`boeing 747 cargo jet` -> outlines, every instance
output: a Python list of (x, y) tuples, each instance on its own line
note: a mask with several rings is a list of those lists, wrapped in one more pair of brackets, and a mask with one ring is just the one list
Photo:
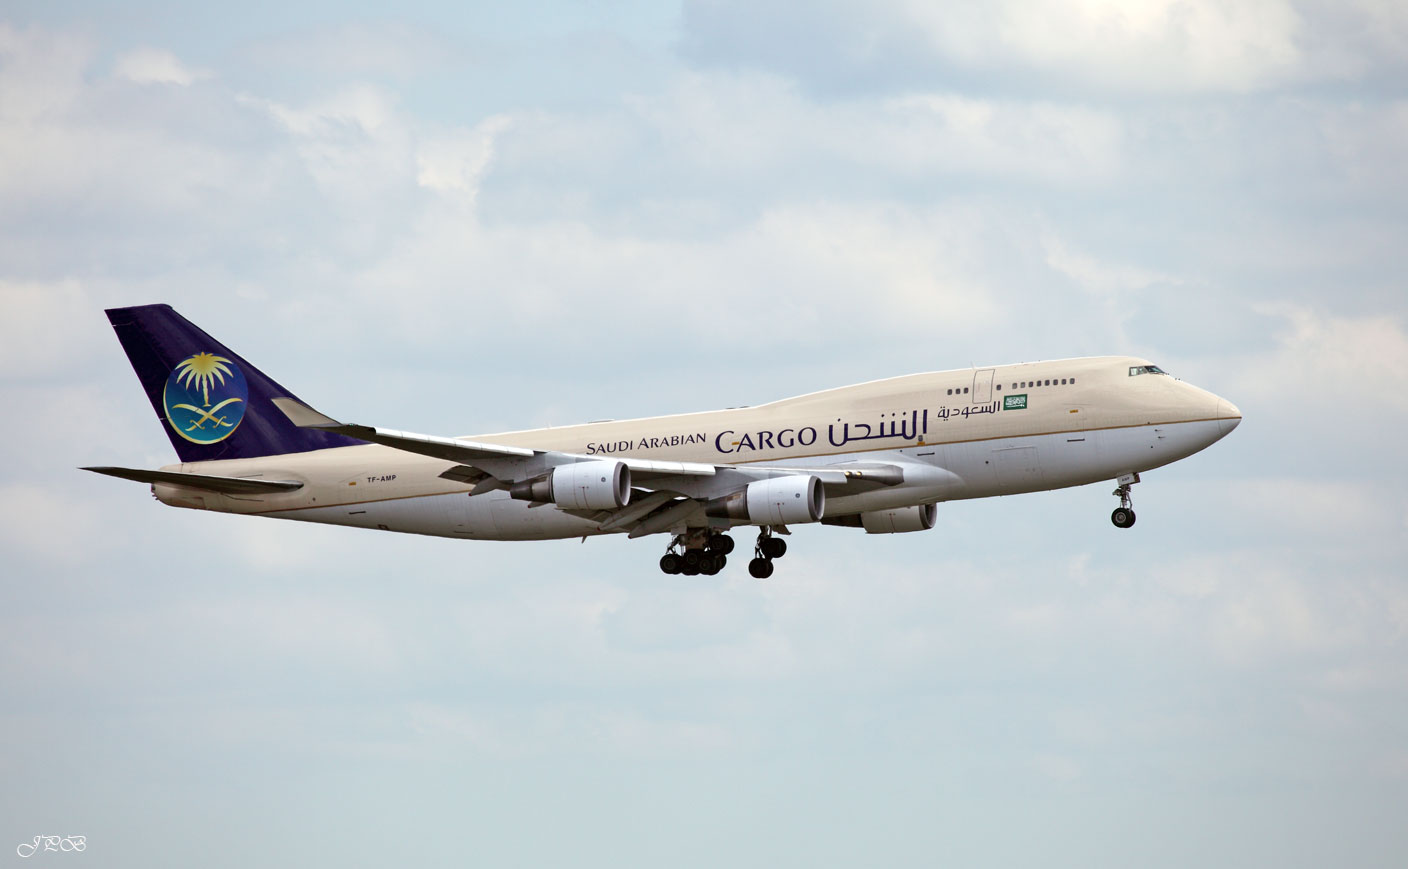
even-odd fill
[(1141, 473), (1187, 457), (1223, 438), (1240, 423), (1241, 413), (1230, 401), (1172, 377), (1143, 358), (1093, 357), (916, 374), (827, 390), (751, 407), (463, 437), (443, 437), (344, 423), (313, 409), (165, 304), (108, 310), (107, 315), (181, 463), (153, 470), (95, 466), (84, 469), (149, 484), (158, 501), (179, 507), (477, 540), (541, 540), (621, 533), (633, 538), (662, 534), (669, 540), (659, 566), (666, 574), (717, 574), (735, 547), (729, 531), (743, 525), (759, 529), (749, 573), (762, 580), (785, 553), (789, 525), (812, 523), (858, 528), (876, 535), (933, 529), (937, 502), (1032, 492), (1114, 480), (1119, 504), (1110, 518), (1121, 529), (1136, 523), (1129, 492)]

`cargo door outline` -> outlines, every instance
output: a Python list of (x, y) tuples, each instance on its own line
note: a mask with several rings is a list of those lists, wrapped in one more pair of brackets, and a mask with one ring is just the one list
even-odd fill
[(1045, 483), (1037, 447), (1033, 446), (999, 448), (992, 451), (994, 470), (998, 485), (1004, 492), (1020, 492), (1041, 489)]

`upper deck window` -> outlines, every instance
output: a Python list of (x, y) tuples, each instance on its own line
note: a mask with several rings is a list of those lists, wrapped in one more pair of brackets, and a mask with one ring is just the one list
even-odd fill
[(1147, 365), (1143, 366), (1133, 366), (1129, 368), (1129, 376), (1136, 376), (1146, 374), (1152, 374), (1167, 375), (1167, 372), (1154, 365)]

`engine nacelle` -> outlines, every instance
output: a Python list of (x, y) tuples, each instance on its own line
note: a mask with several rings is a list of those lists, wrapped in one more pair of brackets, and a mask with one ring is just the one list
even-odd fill
[(820, 479), (814, 476), (795, 475), (772, 478), (751, 483), (743, 490), (709, 502), (706, 506), (706, 515), (718, 518), (728, 518), (759, 525), (781, 525), (819, 521), (824, 514), (825, 494)]
[(509, 488), (510, 497), (520, 500), (553, 503), (562, 509), (577, 510), (612, 510), (629, 504), (631, 489), (630, 469), (621, 461), (597, 460), (557, 466), (544, 476), (512, 484)]
[(937, 517), (937, 505), (932, 503), (909, 507), (860, 513), (860, 523), (867, 533), (876, 534), (903, 533), (930, 530), (935, 526)]

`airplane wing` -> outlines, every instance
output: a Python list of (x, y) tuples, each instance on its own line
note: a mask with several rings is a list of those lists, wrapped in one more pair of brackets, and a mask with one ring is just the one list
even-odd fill
[[(594, 460), (600, 457), (501, 445), (412, 433), (361, 425), (341, 423), (293, 399), (275, 397), (272, 402), (296, 425), (302, 428), (315, 428), (410, 452), (460, 463), (505, 481), (514, 481), (534, 476), (557, 465)], [(646, 480), (677, 476), (713, 476), (717, 466), (697, 463), (667, 462), (619, 456), (620, 461), (630, 469), (634, 478)]]
[[(609, 458), (627, 466), (635, 493), (629, 501), (614, 509), (575, 509), (559, 504), (565, 511), (600, 523), (602, 530), (627, 530), (634, 537), (666, 530), (705, 510), (705, 502), (737, 493), (756, 481), (785, 476), (815, 476), (831, 494), (852, 494), (882, 486), (896, 485), (904, 481), (904, 469), (897, 465), (874, 463), (845, 463), (816, 468), (737, 466), (655, 460), (621, 456)], [(533, 480), (559, 467), (584, 462), (602, 461), (604, 457), (503, 445), (399, 431), (370, 426), (343, 423), (290, 398), (272, 398), (273, 403), (298, 427), (323, 430), (368, 442), (456, 463), (439, 476), (474, 486), (471, 496)]]

